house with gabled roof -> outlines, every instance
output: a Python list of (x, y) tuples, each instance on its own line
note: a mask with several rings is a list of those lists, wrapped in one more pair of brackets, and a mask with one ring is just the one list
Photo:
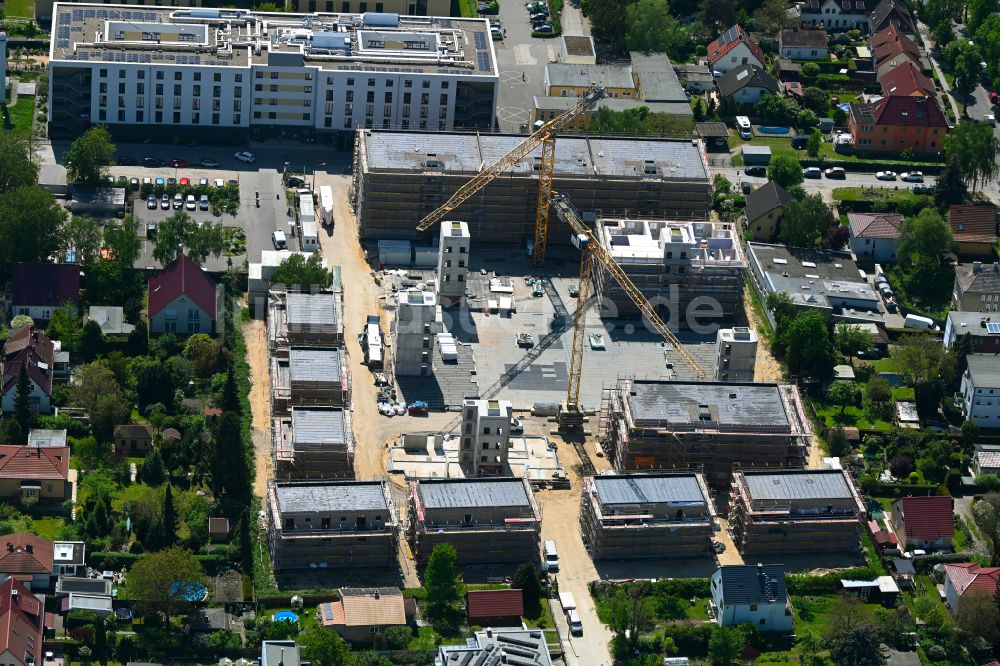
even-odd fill
[[(955, 267), (955, 279), (951, 307), (959, 312), (950, 314), (977, 313), (994, 313), (1000, 311), (1000, 263), (986, 264), (980, 261), (970, 263), (960, 264)], [(983, 329), (981, 333), (986, 333), (986, 321), (990, 319), (989, 315), (979, 316), (977, 321), (965, 322), (965, 326), (975, 326)], [(1000, 347), (993, 347), (1000, 343), (990, 342), (984, 351), (1000, 351)], [(946, 346), (950, 346), (947, 342), (955, 337), (954, 332), (950, 337), (946, 328)], [(977, 347), (982, 341), (973, 341), (973, 348)], [(965, 331), (956, 329), (955, 333), (964, 333)], [(956, 322), (957, 326), (961, 327), (961, 322)]]
[(791, 632), (794, 620), (790, 599), (786, 588), (784, 564), (760, 564), (753, 565), (729, 565), (720, 567), (712, 576), (710, 585), (716, 621), (720, 626), (732, 626), (749, 622), (756, 630), (764, 632)]
[(875, 33), (895, 25), (903, 32), (909, 35), (915, 33), (915, 25), (911, 12), (898, 0), (881, 0), (868, 17), (869, 32)]
[(951, 549), (954, 532), (954, 499), (949, 496), (929, 496), (925, 497), (905, 497), (892, 502), (890, 522), (900, 541), (906, 549), (942, 550)]
[(895, 262), (899, 235), (903, 219), (903, 215), (892, 213), (848, 213), (848, 218), (850, 233), (850, 245), (853, 253), (858, 257), (859, 261), (864, 260), (875, 262)]
[(790, 29), (782, 30), (779, 34), (779, 52), (782, 58), (797, 60), (826, 60), (828, 56), (828, 36), (826, 30), (819, 28), (814, 29)]
[(222, 292), (215, 280), (191, 259), (182, 254), (148, 282), (148, 315), (150, 332), (156, 334), (169, 332), (189, 335), (198, 333), (215, 334), (221, 326), (222, 302)]
[(937, 93), (933, 81), (928, 77), (910, 60), (906, 61), (897, 65), (880, 77), (879, 82), (885, 96), (896, 95), (901, 95), (923, 97), (934, 97)]
[(977, 594), (994, 596), (1000, 583), (1000, 567), (983, 567), (975, 563), (957, 563), (955, 564), (945, 564), (945, 596), (948, 607), (953, 615), (957, 615), (963, 598)]
[(318, 605), (318, 616), (322, 625), (335, 631), (345, 640), (357, 644), (371, 642), (373, 635), (393, 626), (406, 626), (408, 622), (407, 603), (399, 589), (394, 587), (383, 587), (379, 588), (339, 588), (339, 600)]
[(468, 621), (471, 626), (487, 626), (491, 627), (510, 626), (521, 627), (524, 613), (523, 595), (522, 589), (483, 590), (468, 591), (466, 595), (466, 605)]
[(756, 104), (765, 94), (778, 94), (781, 89), (777, 81), (764, 70), (752, 64), (744, 64), (736, 67), (717, 79), (716, 84), (721, 96), (742, 104)]
[(745, 211), (747, 229), (752, 232), (754, 241), (769, 241), (774, 239), (777, 233), (783, 208), (792, 201), (791, 195), (783, 188), (774, 181), (769, 181), (746, 196)]
[(800, 8), (800, 21), (803, 26), (822, 26), (829, 32), (840, 32), (853, 29), (868, 30), (868, 16), (876, 3), (872, 0), (806, 0)]
[(26, 368), (30, 385), (29, 403), (33, 412), (39, 414), (47, 414), (51, 412), (51, 399), (55, 361), (55, 346), (48, 338), (43, 331), (32, 326), (28, 326), (13, 332), (4, 343), (2, 366), (2, 389), (0, 389), (0, 404), (3, 412), (10, 413), (14, 411), (19, 378), (22, 366)]
[(755, 65), (762, 70), (765, 66), (765, 57), (759, 46), (750, 36), (746, 30), (737, 24), (727, 30), (708, 46), (707, 53), (709, 66), (712, 71), (722, 75), (742, 65)]
[(861, 154), (897, 154), (905, 150), (921, 155), (939, 155), (943, 150), (944, 140), (948, 130), (948, 121), (934, 96), (923, 96), (891, 95), (873, 102), (850, 105), (849, 124), (853, 150)]
[(0, 662), (7, 666), (42, 666), (43, 660), (44, 606), (42, 600), (34, 595), (20, 582), (13, 578), (9, 578), (0, 585)]
[(957, 254), (960, 259), (967, 258), (975, 258), (992, 257), (998, 239), (997, 230), (997, 210), (995, 206), (989, 204), (983, 205), (973, 205), (955, 204), (950, 206), (947, 216), (957, 248)]
[(37, 448), (15, 445), (0, 445), (0, 499), (10, 500), (14, 499), (23, 500), (31, 498), (43, 501), (62, 502), (72, 497), (72, 487), (75, 481), (75, 470), (71, 471), (69, 465), (71, 450), (67, 447), (55, 447)]
[(29, 533), (21, 532), (0, 536), (0, 577), (14, 577), (33, 588), (43, 590), (48, 588), (53, 570), (53, 542)]
[(44, 262), (14, 263), (12, 274), (11, 312), (15, 315), (26, 315), (38, 322), (48, 321), (56, 309), (67, 303), (78, 305), (80, 298), (80, 268), (78, 264), (57, 264)]
[(896, 26), (891, 26), (872, 36), (868, 41), (876, 69), (880, 67), (889, 61), (899, 58), (910, 61), (916, 65), (920, 64), (920, 50), (916, 43)]

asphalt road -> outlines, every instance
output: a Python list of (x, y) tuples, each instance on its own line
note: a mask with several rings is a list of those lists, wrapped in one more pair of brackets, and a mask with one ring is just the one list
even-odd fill
[[(828, 203), (833, 200), (833, 189), (847, 187), (883, 187), (905, 189), (912, 189), (914, 183), (905, 183), (899, 180), (893, 181), (878, 181), (873, 174), (855, 173), (847, 173), (846, 179), (829, 179), (825, 177), (818, 179), (805, 179), (801, 186), (809, 193), (820, 193)], [(751, 182), (755, 189), (769, 180), (765, 177), (746, 176), (741, 167), (713, 167), (713, 173), (722, 174), (738, 188), (743, 181)], [(933, 185), (935, 179), (931, 177), (925, 177), (924, 185)]]

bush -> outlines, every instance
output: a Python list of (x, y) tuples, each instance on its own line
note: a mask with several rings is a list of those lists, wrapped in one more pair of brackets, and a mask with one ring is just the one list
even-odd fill
[(385, 629), (383, 635), (388, 648), (394, 650), (400, 650), (406, 648), (413, 636), (412, 629), (408, 626), (391, 626)]

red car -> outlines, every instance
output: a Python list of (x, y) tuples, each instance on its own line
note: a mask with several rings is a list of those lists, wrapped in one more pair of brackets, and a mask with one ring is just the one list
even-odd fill
[(186, 177), (181, 177), (179, 183), (181, 185), (190, 185), (190, 179)]
[(996, 104), (998, 100), (998, 93), (996, 92), (992, 91), (988, 93), (989, 100), (991, 104)]
[(172, 159), (169, 163), (170, 166), (176, 168), (181, 168), (190, 166), (190, 163), (188, 161), (181, 159)]

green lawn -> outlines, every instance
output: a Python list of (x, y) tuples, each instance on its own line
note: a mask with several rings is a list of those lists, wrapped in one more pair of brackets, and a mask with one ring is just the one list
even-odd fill
[(34, 19), (34, 4), (33, 0), (5, 0), (1, 6), (7, 17), (30, 18)]
[(890, 432), (893, 428), (892, 424), (881, 420), (870, 421), (865, 415), (863, 410), (854, 406), (849, 406), (844, 410), (838, 405), (830, 404), (818, 399), (813, 399), (813, 405), (816, 412), (828, 428), (845, 427), (856, 427), (862, 430), (869, 430), (873, 429), (883, 432)]
[(550, 606), (544, 598), (539, 602), (539, 613), (533, 617), (525, 616), (524, 620), (528, 627), (543, 629), (555, 627), (554, 619), (552, 616)]
[(792, 596), (792, 603), (795, 617), (794, 630), (797, 636), (807, 632), (811, 632), (817, 635), (824, 635), (828, 632), (830, 611), (836, 598), (832, 596)]
[(19, 97), (15, 105), (8, 108), (12, 127), (7, 131), (12, 131), (16, 134), (26, 136), (30, 135), (32, 128), (32, 123), (34, 111), (34, 98), (25, 96), (26, 97)]
[(465, 645), (465, 636), (443, 637), (431, 626), (424, 626), (418, 628), (417, 634), (408, 645), (406, 649), (415, 650), (432, 650), (436, 649), (438, 645)]
[(881, 201), (898, 204), (902, 201), (924, 199), (927, 195), (915, 195), (909, 190), (903, 189), (855, 187), (842, 187), (833, 189), (833, 198), (842, 201), (870, 201), (874, 202)]
[(45, 516), (47, 517), (37, 518), (32, 521), (32, 531), (39, 536), (51, 540), (55, 540), (59, 532), (65, 524), (65, 518), (58, 516)]

